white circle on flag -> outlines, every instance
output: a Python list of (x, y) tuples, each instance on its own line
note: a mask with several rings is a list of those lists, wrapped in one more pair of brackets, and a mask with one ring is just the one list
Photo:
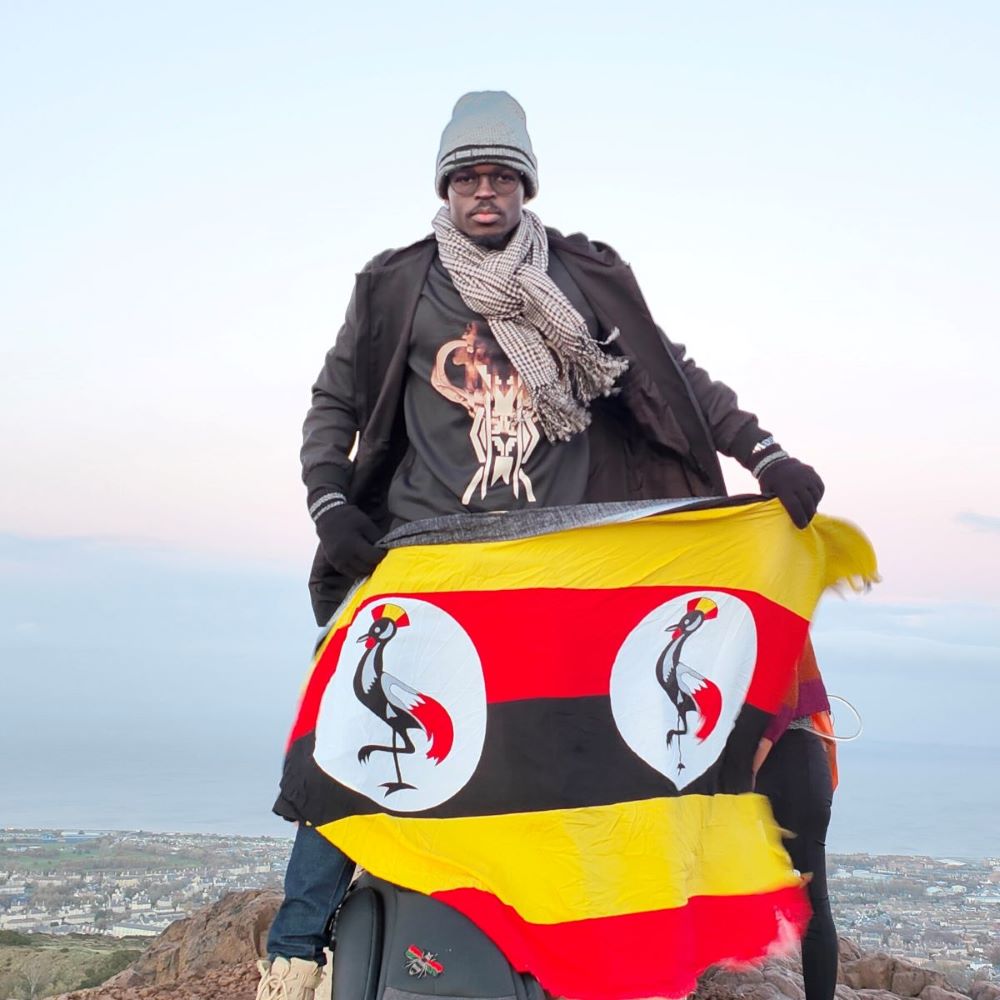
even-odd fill
[(630, 749), (680, 789), (702, 775), (720, 757), (742, 706), (753, 675), (757, 653), (757, 630), (751, 610), (738, 596), (711, 590), (693, 590), (652, 609), (626, 637), (615, 658), (610, 681), (611, 708), (617, 728)]
[(335, 669), (322, 697), (316, 725), (314, 758), (318, 766), (332, 778), (391, 811), (414, 812), (429, 809), (451, 798), (469, 781), (481, 758), (486, 728), (486, 693), (480, 657), (465, 629), (448, 613), (428, 601), (411, 597), (380, 596), (364, 604), (349, 627)]

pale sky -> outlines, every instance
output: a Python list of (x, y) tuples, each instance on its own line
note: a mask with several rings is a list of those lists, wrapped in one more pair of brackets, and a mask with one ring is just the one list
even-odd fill
[[(471, 89), (507, 89), (524, 105), (539, 164), (540, 195), (530, 206), (550, 225), (611, 243), (631, 262), (658, 322), (712, 374), (731, 385), (790, 452), (814, 465), (828, 484), (822, 510), (860, 524), (876, 546), (885, 582), (865, 601), (923, 616), (961, 609), (964, 641), (997, 665), (1000, 598), (1000, 376), (1000, 120), (1000, 7), (991, 2), (705, 3), (654, 2), (470, 5), (199, 2), (151, 3), (5, 0), (0, 6), (0, 210), (0, 422), (0, 529), (20, 555), (0, 565), (11, 593), (27, 564), (24, 547), (72, 539), (74, 559), (92, 543), (160, 553), (237, 573), (241, 566), (304, 579), (313, 544), (296, 458), (309, 387), (338, 328), (356, 271), (377, 252), (424, 236), (437, 206), (432, 183), (438, 139), (457, 96)], [(66, 608), (22, 607), (8, 628), (43, 628)], [(726, 465), (732, 492), (752, 489), (748, 474)]]

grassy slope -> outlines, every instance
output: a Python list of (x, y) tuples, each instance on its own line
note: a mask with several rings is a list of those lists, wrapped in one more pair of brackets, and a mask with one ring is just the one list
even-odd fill
[(136, 959), (150, 939), (116, 939), (105, 936), (29, 934), (17, 936), (31, 942), (26, 944), (0, 944), (0, 999), (15, 998), (29, 1000), (88, 986), (98, 985)]
[(158, 868), (198, 868), (217, 861), (218, 852), (194, 849), (181, 851), (154, 844), (144, 846), (111, 844), (104, 837), (83, 843), (45, 845), (28, 852), (16, 852), (8, 847), (0, 846), (0, 868), (28, 876), (35, 873), (62, 875), (90, 873), (99, 871), (146, 870)]

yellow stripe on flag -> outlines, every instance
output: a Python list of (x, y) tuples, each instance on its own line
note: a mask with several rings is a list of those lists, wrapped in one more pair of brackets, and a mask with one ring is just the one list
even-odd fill
[[(421, 593), (538, 588), (585, 588), (590, 589), (653, 586), (685, 586), (757, 591), (804, 618), (810, 618), (820, 594), (829, 587), (848, 582), (855, 586), (877, 579), (875, 555), (866, 537), (850, 523), (818, 514), (806, 529), (796, 529), (778, 500), (748, 505), (666, 513), (628, 522), (577, 528), (521, 540), (412, 546), (392, 550), (337, 618), (338, 625), (350, 620), (359, 604), (371, 593)], [(581, 557), (581, 552), (605, 553), (599, 564)]]
[(770, 892), (799, 884), (792, 873), (766, 798), (756, 795), (691, 795), (584, 808), (449, 819), (404, 818), (381, 814), (348, 817), (317, 828), (366, 870), (426, 894), (464, 888), (482, 889), (515, 908), (524, 921), (546, 924), (682, 907), (694, 896), (740, 896)]

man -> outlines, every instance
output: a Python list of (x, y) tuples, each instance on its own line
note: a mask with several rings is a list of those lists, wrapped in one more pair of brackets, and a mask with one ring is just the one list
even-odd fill
[[(343, 326), (313, 389), (313, 404), (305, 421), (302, 460), (309, 507), (320, 541), (310, 583), (317, 623), (325, 624), (352, 583), (372, 570), (384, 553), (374, 544), (393, 525), (434, 516), (606, 501), (725, 495), (718, 452), (734, 457), (758, 479), (763, 492), (779, 497), (797, 526), (806, 527), (823, 493), (823, 484), (813, 469), (788, 456), (723, 383), (714, 382), (656, 327), (632, 272), (609, 246), (546, 229), (524, 206), (538, 191), (537, 165), (520, 105), (505, 92), (478, 92), (461, 97), (442, 136), (434, 183), (445, 204), (433, 219), (434, 235), (404, 249), (380, 253), (359, 275)], [(312, 830), (299, 829), (286, 877), (286, 899), (272, 927), (259, 995), (308, 999), (318, 980), (328, 921), (346, 890), (353, 864)]]

